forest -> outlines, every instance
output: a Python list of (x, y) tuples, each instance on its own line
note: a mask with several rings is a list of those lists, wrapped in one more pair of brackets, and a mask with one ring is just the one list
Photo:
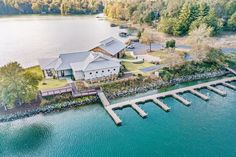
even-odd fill
[(129, 21), (133, 23), (144, 24), (156, 27), (158, 31), (177, 36), (182, 36), (187, 34), (202, 24), (206, 24), (211, 31), (211, 36), (217, 35), (223, 31), (236, 31), (236, 0), (125, 0), (121, 1), (117, 0), (107, 2), (105, 7), (104, 12), (109, 18), (125, 21)]
[(101, 0), (0, 0), (0, 15), (22, 14), (60, 14), (64, 15), (73, 14), (92, 14), (99, 13), (103, 11), (103, 4)]

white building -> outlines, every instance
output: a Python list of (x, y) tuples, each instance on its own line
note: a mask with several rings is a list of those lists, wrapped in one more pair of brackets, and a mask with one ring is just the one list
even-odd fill
[(72, 77), (76, 80), (94, 80), (106, 77), (115, 76), (113, 75), (118, 75), (120, 70), (121, 65), (119, 60), (103, 54), (101, 53), (95, 53), (91, 51), (86, 51), (84, 52), (78, 52), (74, 53), (62, 54), (57, 58), (52, 58), (40, 59), (39, 62), (40, 66), (43, 71), (45, 77), (47, 78), (52, 77), (59, 78), (68, 77)]

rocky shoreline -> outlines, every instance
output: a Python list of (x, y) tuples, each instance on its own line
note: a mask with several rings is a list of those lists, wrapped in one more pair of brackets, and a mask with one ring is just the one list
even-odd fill
[(97, 102), (98, 102), (99, 98), (97, 97), (96, 97), (88, 100), (86, 100), (79, 102), (65, 102), (62, 104), (46, 105), (48, 106), (41, 107), (31, 110), (27, 110), (24, 112), (18, 112), (13, 114), (5, 115), (1, 117), (0, 118), (0, 122), (8, 122), (12, 121), (29, 117), (31, 117), (38, 114), (47, 114), (53, 112), (57, 112), (62, 111), (67, 109), (81, 106), (91, 104)]
[(174, 85), (175, 84), (183, 83), (188, 82), (200, 80), (205, 79), (209, 79), (211, 78), (224, 76), (228, 74), (230, 74), (230, 72), (225, 70), (219, 70), (221, 71), (210, 72), (201, 74), (191, 75), (186, 76), (174, 79), (167, 82), (168, 81), (154, 81), (151, 83), (145, 86), (134, 88), (128, 90), (113, 94), (106, 92), (105, 91), (106, 96), (110, 99), (115, 99), (117, 98), (129, 96), (140, 93), (144, 93), (150, 90), (153, 90), (163, 88)]
[[(118, 93), (112, 94), (105, 92), (106, 96), (110, 99), (120, 98), (121, 97), (130, 96), (135, 94), (147, 92), (149, 90), (159, 89), (161, 88), (170, 86), (178, 83), (182, 83), (191, 81), (195, 81), (203, 79), (209, 79), (211, 78), (223, 76), (228, 74), (231, 73), (225, 70), (221, 70), (221, 71), (206, 73), (194, 75), (186, 76), (172, 80), (167, 82), (163, 81), (154, 81), (151, 83), (145, 86), (141, 86), (124, 91)], [(2, 118), (0, 115), (0, 122), (8, 122), (33, 116), (42, 113), (40, 114), (45, 114), (53, 112), (62, 111), (71, 108), (90, 104), (94, 103), (99, 102), (99, 98), (95, 97), (90, 99), (79, 102), (72, 102), (74, 101), (69, 102), (65, 102), (62, 104), (55, 104), (37, 108), (32, 110), (27, 110), (24, 112), (19, 112), (12, 114), (2, 116)]]

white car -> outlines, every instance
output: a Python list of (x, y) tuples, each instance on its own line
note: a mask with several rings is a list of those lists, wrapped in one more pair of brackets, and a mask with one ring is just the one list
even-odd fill
[(134, 44), (130, 44), (130, 45), (126, 47), (129, 49), (134, 49), (135, 47), (135, 45)]

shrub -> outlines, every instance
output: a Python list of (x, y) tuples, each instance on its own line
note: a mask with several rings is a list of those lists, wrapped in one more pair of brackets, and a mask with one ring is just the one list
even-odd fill
[(166, 42), (166, 48), (175, 48), (176, 41), (172, 39), (172, 40)]

